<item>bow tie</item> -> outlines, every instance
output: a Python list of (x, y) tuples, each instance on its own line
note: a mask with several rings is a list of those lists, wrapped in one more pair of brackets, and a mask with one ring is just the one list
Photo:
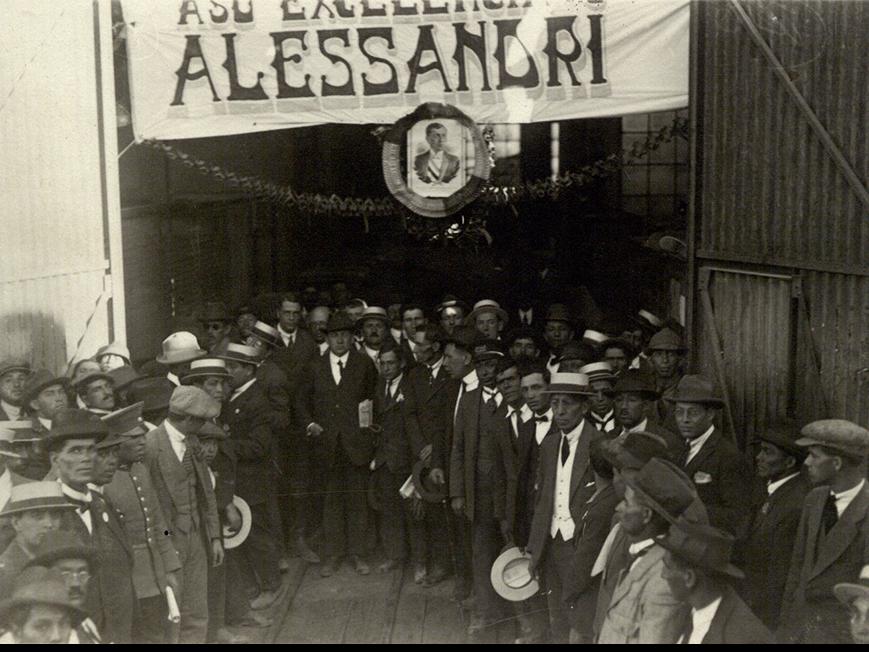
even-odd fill
[(547, 423), (550, 421), (549, 420), (548, 416), (544, 415), (542, 416), (535, 416), (534, 419), (537, 423)]

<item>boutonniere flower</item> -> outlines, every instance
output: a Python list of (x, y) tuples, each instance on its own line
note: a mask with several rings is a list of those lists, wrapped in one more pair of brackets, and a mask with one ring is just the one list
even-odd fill
[(396, 403), (404, 401), (404, 397), (402, 393), (398, 393), (395, 398), (395, 401)]

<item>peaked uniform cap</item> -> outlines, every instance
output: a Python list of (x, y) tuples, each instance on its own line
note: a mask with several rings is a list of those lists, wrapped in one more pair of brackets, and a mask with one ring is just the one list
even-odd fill
[(490, 299), (485, 299), (475, 303), (473, 308), (465, 320), (465, 325), (474, 325), (478, 316), (485, 312), (495, 312), (502, 323), (506, 324), (509, 319), (507, 312), (501, 308), (499, 303)]
[(155, 359), (159, 363), (169, 365), (179, 364), (187, 362), (206, 355), (206, 351), (200, 348), (198, 341), (195, 335), (187, 331), (179, 331), (169, 335), (162, 343), (162, 353)]
[(674, 331), (668, 328), (664, 328), (653, 335), (649, 341), (647, 351), (651, 352), (656, 350), (665, 351), (685, 352), (688, 350), (684, 345), (681, 337)]
[(801, 438), (796, 441), (797, 445), (805, 447), (815, 445), (825, 446), (855, 457), (864, 457), (869, 456), (869, 430), (849, 421), (841, 419), (825, 419), (812, 422), (803, 427), (801, 431)]
[(108, 428), (110, 435), (117, 435), (133, 437), (147, 432), (147, 428), (142, 417), (142, 411), (145, 405), (144, 401), (140, 401), (132, 405), (115, 411), (107, 415), (102, 416), (101, 418)]
[(220, 415), (221, 404), (201, 389), (193, 386), (180, 386), (175, 388), (170, 399), (169, 409), (171, 413), (202, 418), (207, 420), (215, 418)]

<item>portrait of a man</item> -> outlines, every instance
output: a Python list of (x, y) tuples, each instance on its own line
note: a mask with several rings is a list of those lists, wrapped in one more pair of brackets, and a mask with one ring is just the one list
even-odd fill
[(445, 150), (448, 134), (446, 126), (439, 122), (432, 122), (426, 126), (425, 137), (429, 147), (426, 151), (414, 157), (414, 170), (419, 180), (428, 184), (446, 184), (452, 181), (460, 171), (460, 161), (458, 157), (451, 154)]

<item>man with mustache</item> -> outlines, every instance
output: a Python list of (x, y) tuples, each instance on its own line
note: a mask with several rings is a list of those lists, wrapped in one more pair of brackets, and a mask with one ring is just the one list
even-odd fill
[(31, 374), (30, 364), (22, 360), (5, 360), (0, 363), (0, 421), (17, 420), (22, 417), (22, 410), (24, 390), (27, 378)]
[(150, 476), (144, 465), (146, 427), (141, 416), (144, 403), (140, 402), (128, 407), (114, 412), (102, 418), (109, 430), (109, 437), (117, 441), (116, 450), (117, 470), (103, 489), (104, 498), (123, 516), (122, 523), (134, 551), (133, 582), (139, 608), (134, 628), (134, 641), (141, 643), (166, 643), (167, 604), (165, 597), (166, 587), (172, 587), (174, 594), (179, 595), (177, 574), (181, 567), (180, 559), (169, 538), (164, 535), (167, 525)]

